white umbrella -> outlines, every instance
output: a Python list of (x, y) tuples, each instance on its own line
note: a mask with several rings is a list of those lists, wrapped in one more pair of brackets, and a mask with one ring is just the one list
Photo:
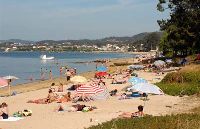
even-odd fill
[(11, 80), (20, 79), (14, 76), (9, 76), (11, 75), (3, 77), (4, 79)]
[(154, 62), (154, 65), (157, 66), (164, 66), (165, 64), (165, 62), (161, 60), (158, 60)]
[(10, 96), (10, 89), (11, 85), (9, 84), (13, 81), (12, 80), (20, 79), (14, 76), (9, 76), (11, 75), (7, 76), (6, 76), (2, 78), (8, 80), (9, 93)]
[(146, 83), (141, 83), (137, 84), (131, 87), (130, 89), (135, 89), (137, 91), (145, 93), (155, 94), (159, 95), (163, 95), (165, 93), (157, 86), (152, 84)]

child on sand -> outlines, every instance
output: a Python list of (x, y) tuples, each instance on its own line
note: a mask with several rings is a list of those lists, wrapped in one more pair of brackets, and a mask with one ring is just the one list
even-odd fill
[(0, 119), (8, 119), (8, 106), (4, 101), (0, 106)]

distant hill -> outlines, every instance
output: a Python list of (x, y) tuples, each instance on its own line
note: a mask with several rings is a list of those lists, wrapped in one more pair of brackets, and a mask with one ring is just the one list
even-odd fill
[(142, 33), (135, 35), (131, 37), (110, 37), (102, 39), (104, 41), (114, 41), (125, 42), (132, 41), (132, 42), (136, 41), (141, 40), (150, 33), (146, 32), (143, 32), (145, 33)]
[(118, 44), (119, 46), (123, 44), (127, 44), (127, 45), (139, 48), (142, 44), (145, 49), (146, 50), (155, 49), (158, 44), (159, 44), (161, 36), (162, 36), (162, 32), (145, 32), (133, 36), (127, 37), (129, 36), (119, 37), (108, 37), (100, 39), (92, 40), (88, 39), (74, 40), (56, 40), (58, 41), (52, 40), (46, 40), (36, 41), (38, 42), (24, 40), (18, 39), (0, 40), (0, 42), (4, 42), (2, 43), (9, 42), (9, 43), (11, 42), (27, 44), (34, 43), (41, 45), (45, 44), (52, 45), (63, 44), (63, 43), (67, 44), (80, 45), (94, 45), (101, 46), (107, 44)]
[(34, 41), (25, 40), (17, 39), (11, 39), (7, 40), (0, 40), (1, 43), (9, 42), (16, 43), (28, 44), (35, 43)]
[(44, 40), (36, 42), (39, 44), (46, 43), (54, 44), (59, 43), (65, 43), (69, 42), (73, 44), (94, 44), (99, 43), (104, 44), (111, 43), (109, 44), (116, 43), (131, 43), (143, 40), (148, 37), (148, 36), (153, 34), (159, 36), (157, 37), (161, 37), (162, 33), (163, 32), (143, 32), (145, 33), (141, 33), (130, 37), (125, 36), (127, 37), (108, 37), (101, 39), (92, 40), (88, 39), (72, 40), (57, 40), (59, 41), (51, 40)]

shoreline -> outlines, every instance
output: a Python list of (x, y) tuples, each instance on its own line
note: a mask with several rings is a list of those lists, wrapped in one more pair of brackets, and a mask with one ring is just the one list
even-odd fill
[[(17, 92), (17, 94), (22, 93), (38, 90), (45, 89), (45, 88), (49, 88), (51, 85), (51, 83), (56, 83), (54, 84), (59, 85), (59, 83), (64, 83), (62, 84), (66, 85), (70, 83), (70, 81), (67, 82), (65, 77), (64, 76), (62, 77), (56, 77), (51, 80), (49, 79), (43, 81), (39, 80), (34, 80), (36, 81), (20, 84), (18, 84), (14, 86), (11, 85), (11, 95), (13, 91), (14, 92)], [(123, 57), (125, 58), (114, 58), (110, 59), (110, 62), (108, 64), (111, 68), (110, 72), (114, 71), (113, 66), (116, 67), (118, 66), (114, 66), (114, 63), (119, 62), (127, 62), (128, 60), (128, 63), (134, 63), (133, 59), (128, 57)], [(89, 72), (84, 72), (78, 75), (83, 76), (89, 79), (89, 78), (93, 78), (95, 73), (95, 71), (87, 71)], [(0, 96), (8, 96), (9, 92), (8, 94), (8, 87), (3, 87), (5, 88), (0, 88)], [(93, 61), (92, 63), (94, 63)]]

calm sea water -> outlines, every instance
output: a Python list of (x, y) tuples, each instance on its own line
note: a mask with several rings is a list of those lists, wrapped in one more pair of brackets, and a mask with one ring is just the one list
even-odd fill
[[(53, 77), (58, 77), (59, 75), (59, 69), (61, 66), (65, 66), (72, 67), (77, 69), (77, 73), (83, 73), (81, 72), (91, 71), (95, 70), (95, 64), (93, 63), (75, 63), (78, 62), (92, 61), (98, 59), (114, 58), (125, 57), (131, 57), (135, 56), (130, 54), (114, 53), (90, 53), (70, 52), (57, 53), (55, 52), (50, 53), (30, 52), (10, 52), (6, 53), (4, 52), (0, 52), (0, 77), (11, 75), (18, 77), (20, 79), (13, 81), (12, 85), (26, 83), (30, 82), (30, 78), (33, 78), (33, 80), (39, 80), (40, 78), (40, 73), (41, 67), (46, 73), (45, 75), (47, 79), (49, 75), (49, 71), (52, 70)], [(40, 55), (43, 55), (41, 54), (45, 54), (48, 56), (54, 56), (56, 60), (49, 60), (45, 61), (40, 59)]]

